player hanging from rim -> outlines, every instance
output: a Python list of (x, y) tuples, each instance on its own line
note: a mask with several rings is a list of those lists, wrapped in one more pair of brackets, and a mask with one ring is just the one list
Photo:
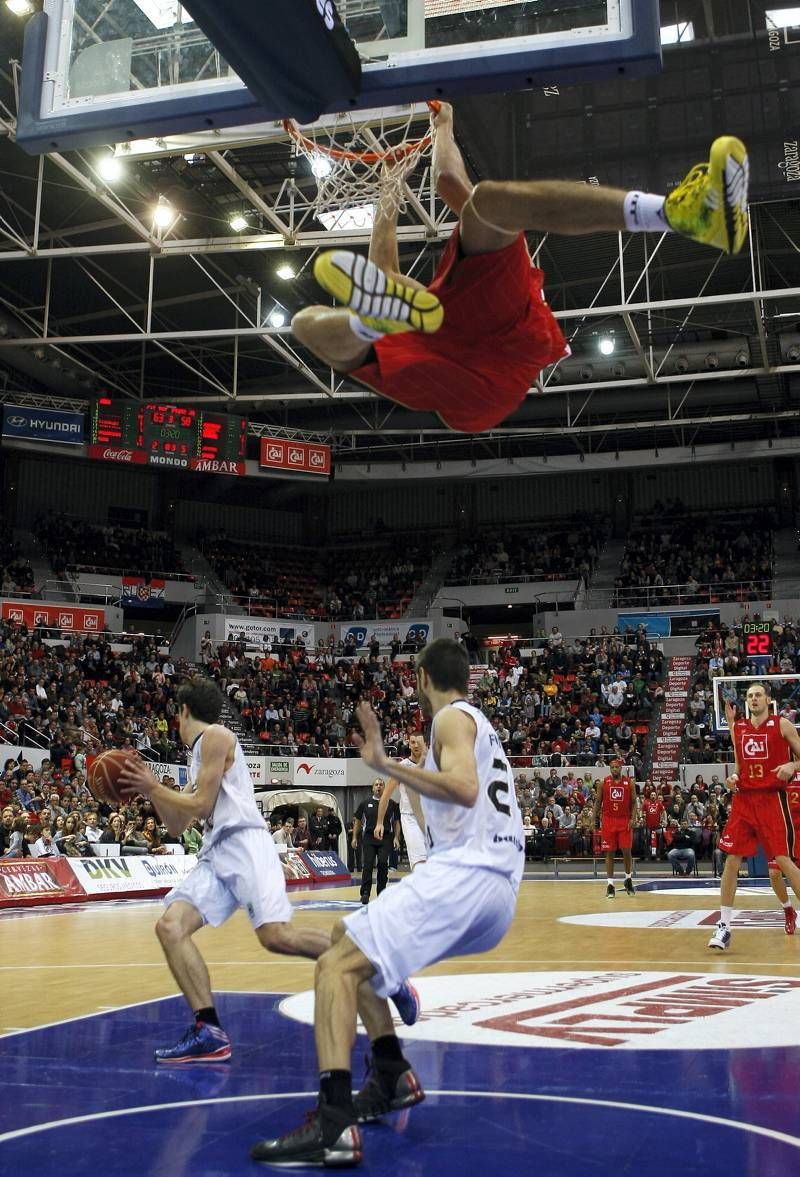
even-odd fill
[[(208, 969), (192, 937), (205, 924), (220, 926), (240, 907), (245, 908), (259, 942), (270, 951), (316, 959), (331, 945), (328, 931), (294, 925), (279, 855), (255, 800), (253, 782), (236, 735), (219, 723), (223, 700), (218, 686), (209, 679), (197, 675), (179, 688), (177, 695), (179, 730), (182, 742), (191, 749), (190, 783), (177, 794), (156, 779), (142, 760), (132, 758), (120, 775), (120, 784), (129, 795), (143, 794), (151, 799), (173, 837), (182, 833), (194, 820), (205, 819), (203, 844), (194, 869), (165, 896), (166, 909), (155, 928), (169, 967), (194, 1014), (194, 1021), (176, 1045), (155, 1050), (155, 1062), (162, 1064), (225, 1062), (231, 1057), (231, 1042), (219, 1021), (212, 995)], [(418, 1008), (415, 992), (402, 985), (392, 998), (405, 1022), (414, 1022)]]
[(728, 787), (735, 788), (728, 820), (718, 846), (727, 856), (721, 879), (720, 898), (720, 920), (708, 944), (708, 948), (723, 951), (730, 947), (732, 912), (742, 858), (754, 855), (760, 844), (781, 873), (787, 877), (796, 895), (800, 897), (800, 869), (793, 860), (795, 852), (795, 830), (785, 788), (800, 769), (800, 737), (789, 719), (770, 714), (770, 698), (768, 686), (762, 683), (752, 683), (745, 694), (750, 717), (736, 720), (736, 708), (730, 699), (725, 701), (725, 715), (732, 738), (735, 758), (735, 772), (728, 777)]
[(638, 802), (634, 781), (628, 776), (622, 777), (622, 760), (615, 759), (610, 762), (610, 774), (596, 785), (594, 805), (594, 824), (600, 818), (602, 849), (605, 853), (607, 880), (606, 898), (614, 899), (616, 894), (614, 882), (614, 864), (615, 854), (618, 849), (622, 851), (625, 874), (624, 889), (629, 896), (634, 896), (636, 892), (632, 879), (632, 845), (633, 829), (638, 820)]
[[(524, 840), (512, 773), (499, 738), (483, 714), (467, 702), (469, 661), (463, 645), (442, 637), (428, 644), (417, 658), (417, 689), (422, 713), (432, 718), (430, 745), (424, 767), (394, 764), (386, 756), (377, 716), (363, 700), (356, 711), (364, 734), (359, 743), (362, 758), (377, 772), (395, 777), (422, 795), (429, 853), (426, 863), (334, 927), (332, 948), (318, 960), (315, 977), (315, 1035), (320, 1073), (320, 1101), (301, 1126), (279, 1138), (261, 1141), (250, 1151), (253, 1159), (272, 1165), (353, 1165), (362, 1159), (362, 1139), (358, 1124), (421, 1102), (425, 1095), (398, 1041), (385, 997), (396, 987), (395, 978), (449, 957), (489, 951), (501, 941), (513, 919), (524, 863)], [(361, 1090), (352, 1096), (351, 1057), (359, 1014), (371, 1041), (370, 1075)]]
[(747, 236), (748, 159), (743, 143), (728, 135), (713, 142), (708, 163), (698, 164), (667, 197), (561, 181), (482, 181), (473, 186), (453, 136), (452, 108), (445, 102), (431, 115), (434, 134), (432, 168), (437, 193), (460, 219), (428, 288), (400, 273), (396, 202), (378, 202), (368, 257), (340, 250), (321, 253), (313, 267), (317, 280), (344, 308), (311, 306), (295, 314), (292, 326), (297, 339), (325, 363), (407, 408), (436, 412), (450, 429), (470, 433), (491, 429), (519, 407), (542, 369), (569, 354), (567, 343), (543, 296), (544, 273), (532, 265), (524, 235), (527, 230), (575, 235), (621, 230), (675, 232), (730, 253), (739, 252)]
[[(425, 837), (425, 823), (419, 795), (392, 776), (385, 785), (379, 804), (375, 829), (375, 838), (381, 838), (386, 811), (390, 800), (395, 790), (399, 791), (400, 821), (409, 861), (409, 867), (412, 872), (418, 864), (427, 860), (427, 847)], [(423, 767), (427, 752), (427, 743), (422, 732), (414, 732), (409, 737), (410, 758), (404, 758), (399, 764)]]
[[(797, 913), (791, 902), (783, 875), (774, 859), (771, 859), (768, 864), (770, 882), (773, 890), (783, 909), (785, 931), (787, 935), (794, 935), (797, 921)], [(794, 830), (794, 860), (796, 864), (800, 855), (800, 779), (796, 778), (787, 786), (786, 795)]]

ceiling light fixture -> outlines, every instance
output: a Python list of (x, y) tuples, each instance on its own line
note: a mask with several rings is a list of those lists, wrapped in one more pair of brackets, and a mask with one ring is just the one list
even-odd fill
[(268, 318), (270, 325), (274, 328), (279, 328), (285, 325), (286, 321), (286, 315), (281, 309), (275, 309), (270, 314)]
[(168, 228), (174, 223), (177, 214), (175, 210), (164, 196), (160, 196), (157, 204), (153, 211), (153, 222), (156, 227), (163, 230)]
[(245, 216), (241, 213), (236, 213), (231, 216), (229, 221), (230, 227), (233, 231), (238, 233), (241, 232), (248, 227), (248, 222)]
[(312, 157), (311, 164), (311, 170), (313, 175), (318, 179), (325, 178), (331, 174), (333, 167), (331, 161), (324, 155), (318, 154)]
[(290, 264), (286, 263), (278, 267), (276, 271), (276, 276), (286, 281), (293, 279), (296, 275), (294, 268)]
[(34, 6), (31, 0), (5, 0), (6, 7), (14, 14), (20, 16), (26, 16), (31, 15), (34, 11)]
[(613, 338), (609, 337), (602, 337), (599, 342), (599, 349), (602, 355), (607, 356), (611, 355), (615, 350), (615, 342)]
[(101, 156), (97, 161), (96, 165), (96, 170), (101, 179), (105, 182), (109, 184), (115, 183), (121, 179), (124, 173), (124, 166), (121, 160), (112, 153)]

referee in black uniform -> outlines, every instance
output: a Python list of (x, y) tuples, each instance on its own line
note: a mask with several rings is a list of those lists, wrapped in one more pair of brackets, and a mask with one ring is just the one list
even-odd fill
[(399, 840), (400, 828), (400, 818), (399, 807), (394, 801), (390, 801), (385, 815), (383, 829), (383, 838), (377, 842), (374, 836), (374, 832), (380, 799), (384, 788), (384, 779), (376, 778), (372, 785), (372, 796), (360, 804), (355, 812), (352, 843), (353, 849), (357, 847), (359, 835), (363, 835), (363, 864), (360, 893), (362, 906), (369, 902), (372, 885), (373, 868), (377, 860), (377, 895), (381, 893), (387, 885), (389, 858), (393, 842)]

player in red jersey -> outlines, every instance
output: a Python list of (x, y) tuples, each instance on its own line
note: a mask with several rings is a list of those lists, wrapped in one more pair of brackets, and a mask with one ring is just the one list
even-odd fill
[(607, 877), (606, 898), (615, 899), (614, 868), (614, 857), (618, 849), (622, 851), (625, 873), (624, 887), (627, 894), (632, 896), (636, 893), (632, 878), (632, 832), (638, 818), (638, 804), (634, 781), (628, 776), (622, 777), (622, 760), (616, 759), (611, 762), (610, 773), (596, 786), (594, 808), (595, 826), (599, 815), (602, 848), (605, 853)]
[(728, 779), (728, 786), (735, 789), (729, 817), (718, 845), (727, 855), (721, 881), (720, 916), (716, 931), (709, 941), (709, 948), (724, 951), (730, 946), (732, 913), (741, 859), (755, 854), (760, 843), (779, 869), (789, 880), (796, 895), (800, 896), (800, 870), (793, 860), (795, 852), (795, 830), (787, 799), (786, 786), (800, 769), (800, 736), (788, 720), (771, 713), (768, 687), (761, 683), (752, 683), (745, 694), (750, 718), (736, 719), (736, 707), (728, 700), (725, 705), (726, 718), (733, 740), (736, 770)]
[[(783, 908), (786, 934), (791, 936), (795, 933), (797, 918), (797, 913), (791, 902), (783, 875), (774, 859), (770, 859), (768, 865), (770, 881), (773, 889)], [(797, 864), (800, 857), (800, 774), (797, 774), (785, 791), (794, 829), (795, 844), (794, 855), (794, 860)]]
[(378, 200), (368, 258), (343, 250), (325, 251), (314, 262), (314, 277), (343, 307), (307, 306), (291, 322), (295, 337), (326, 364), (409, 409), (434, 412), (453, 430), (470, 433), (491, 429), (520, 406), (543, 368), (569, 354), (564, 337), (543, 296), (544, 273), (531, 264), (524, 231), (575, 235), (623, 231), (674, 231), (727, 252), (739, 252), (746, 238), (748, 167), (745, 145), (729, 135), (715, 140), (708, 164), (697, 165), (669, 196), (560, 181), (471, 182), (454, 137), (452, 107), (443, 102), (432, 116), (434, 142), (432, 168), (437, 194), (459, 219), (429, 287), (400, 274), (396, 200)]
[[(663, 829), (666, 824), (666, 810), (662, 801), (652, 784), (645, 784), (642, 797), (640, 802), (644, 823), (646, 839), (646, 845), (652, 848), (654, 858), (660, 852), (663, 845)], [(649, 852), (645, 847), (645, 853)]]

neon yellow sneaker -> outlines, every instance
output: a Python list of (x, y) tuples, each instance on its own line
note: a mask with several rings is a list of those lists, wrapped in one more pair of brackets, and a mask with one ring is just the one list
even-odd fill
[(339, 302), (345, 304), (368, 326), (376, 331), (386, 334), (416, 330), (425, 333), (437, 332), (445, 318), (443, 308), (438, 298), (427, 290), (408, 286), (391, 278), (372, 262), (360, 255), (347, 251), (337, 250), (321, 253), (314, 262), (314, 274), (318, 283)]
[(728, 253), (739, 253), (746, 239), (748, 231), (748, 215), (747, 208), (749, 173), (747, 150), (740, 140), (730, 135), (715, 140), (711, 148), (709, 162), (695, 165), (682, 183), (665, 198), (665, 214), (673, 230), (696, 241), (713, 246)]

